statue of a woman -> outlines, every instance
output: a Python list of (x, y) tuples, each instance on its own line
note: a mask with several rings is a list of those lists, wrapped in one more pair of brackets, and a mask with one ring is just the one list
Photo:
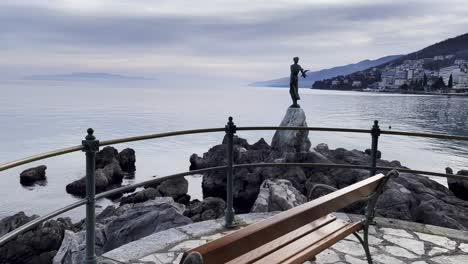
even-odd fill
[(294, 64), (291, 65), (290, 70), (291, 68), (290, 83), (290, 90), (289, 90), (293, 103), (290, 107), (297, 108), (301, 107), (297, 104), (297, 101), (301, 99), (300, 98), (298, 91), (298, 75), (300, 71), (302, 76), (302, 77), (306, 79), (306, 72), (309, 70), (305, 70), (298, 64), (299, 58), (295, 57), (293, 58)]

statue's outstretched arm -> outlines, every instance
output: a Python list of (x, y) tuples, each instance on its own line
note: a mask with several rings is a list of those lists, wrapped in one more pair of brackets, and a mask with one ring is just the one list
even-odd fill
[(305, 78), (307, 77), (306, 72), (310, 71), (309, 70), (305, 70), (301, 68), (302, 77)]

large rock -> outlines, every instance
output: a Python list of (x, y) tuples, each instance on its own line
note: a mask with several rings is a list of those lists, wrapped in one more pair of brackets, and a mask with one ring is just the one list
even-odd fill
[(135, 163), (136, 161), (135, 151), (134, 150), (130, 148), (126, 148), (119, 153), (117, 157), (119, 162), (120, 166), (124, 172), (128, 173), (132, 173), (136, 171)]
[[(120, 186), (121, 183), (124, 176), (124, 173), (121, 168), (117, 160), (113, 160), (111, 163), (107, 164), (104, 168), (100, 168), (95, 171), (95, 183), (96, 193), (98, 193)], [(66, 189), (67, 193), (68, 193), (80, 196), (84, 196), (86, 193), (86, 175), (80, 179), (66, 185)]]
[[(182, 215), (184, 210), (184, 206), (174, 202), (172, 198), (166, 197), (161, 197), (144, 203), (132, 204), (128, 204), (105, 212), (107, 221), (101, 218), (100, 221), (106, 224), (97, 226), (96, 233), (96, 253), (99, 255), (122, 245), (160, 231), (192, 223), (190, 219)], [(60, 264), (66, 264), (83, 263), (85, 255), (85, 231), (81, 231), (77, 233), (66, 232), (62, 245), (54, 258), (53, 263)]]
[[(237, 213), (248, 213), (254, 202), (258, 194), (260, 185), (263, 180), (262, 170), (268, 170), (271, 168), (259, 168), (257, 169), (238, 169), (234, 171), (234, 177), (235, 179), (233, 188), (234, 198), (234, 207)], [(270, 146), (266, 143), (264, 139), (260, 139), (257, 143), (250, 145), (245, 139), (235, 138), (234, 143), (234, 153), (233, 157), (236, 164), (255, 163), (268, 161), (271, 150)], [(190, 170), (225, 165), (226, 145), (221, 144), (211, 148), (200, 157), (194, 153), (190, 158)], [(225, 200), (226, 194), (226, 174), (224, 170), (219, 170), (203, 174), (202, 186), (203, 190), (203, 197), (218, 197)]]
[[(271, 146), (275, 151), (286, 152), (299, 152), (310, 151), (311, 143), (308, 137), (308, 131), (286, 130), (279, 130), (275, 132), (273, 137)], [(291, 107), (287, 109), (286, 114), (280, 124), (280, 126), (291, 127), (307, 127), (306, 118), (304, 111), (300, 108), (291, 108)]]
[[(51, 220), (31, 230), (21, 234), (1, 247), (0, 248), (0, 263), (7, 263), (12, 264), (16, 263), (35, 264), (47, 264), (51, 263), (53, 257), (60, 246), (66, 229), (74, 230), (75, 228), (72, 224), (69, 218), (59, 218), (56, 220)], [(34, 215), (30, 217), (26, 216), (22, 211), (12, 216), (0, 220), (0, 237), (37, 217)]]
[[(447, 180), (449, 189), (453, 192), (455, 196), (466, 201), (468, 201), (468, 180), (463, 180), (448, 178)], [(461, 170), (457, 172), (457, 175), (463, 175), (468, 177), (468, 170)], [(453, 174), (453, 172), (451, 168), (446, 168), (446, 173), (449, 174)]]
[(444, 186), (426, 177), (418, 175), (406, 173), (402, 173), (397, 177), (390, 179), (384, 191), (377, 204), (377, 214), (381, 216), (394, 218), (428, 224), (463, 230), (468, 230), (468, 202), (460, 199), (453, 195), (453, 193)]
[(120, 201), (120, 205), (128, 204), (133, 203), (140, 203), (155, 199), (156, 197), (160, 197), (162, 196), (160, 192), (157, 189), (153, 188), (146, 188), (146, 189), (121, 198)]
[(118, 161), (118, 150), (114, 148), (111, 146), (107, 146), (103, 148), (103, 149), (96, 153), (96, 169), (103, 168), (107, 166), (109, 164), (115, 161)]
[(191, 220), (195, 222), (208, 220), (215, 219), (222, 217), (224, 214), (226, 204), (222, 199), (215, 197), (209, 197), (201, 201), (195, 200), (190, 202), (185, 211), (184, 210), (184, 215), (191, 218)]
[(33, 185), (37, 182), (46, 180), (46, 171), (47, 167), (45, 165), (41, 165), (33, 168), (30, 168), (20, 173), (20, 184), (29, 186)]
[(188, 181), (183, 177), (177, 177), (179, 178), (174, 178), (163, 181), (162, 183), (157, 186), (157, 192), (158, 190), (162, 197), (163, 196), (171, 197), (176, 200), (176, 199), (185, 195), (188, 191)]
[(292, 208), (303, 203), (307, 202), (306, 197), (293, 187), (290, 181), (286, 180), (266, 180), (261, 185), (259, 194), (252, 208), (251, 212), (265, 212), (284, 211)]

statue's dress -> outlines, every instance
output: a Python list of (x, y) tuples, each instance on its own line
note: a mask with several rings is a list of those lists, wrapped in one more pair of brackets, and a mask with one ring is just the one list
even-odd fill
[(302, 68), (299, 64), (294, 64), (292, 65), (291, 66), (290, 85), (290, 89), (289, 91), (292, 99), (295, 100), (300, 100), (300, 97), (298, 91), (298, 75)]

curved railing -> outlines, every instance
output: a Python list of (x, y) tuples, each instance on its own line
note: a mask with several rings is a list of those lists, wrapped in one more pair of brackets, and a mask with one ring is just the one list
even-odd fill
[[(236, 127), (230, 117), (228, 123), (225, 127), (187, 130), (153, 134), (102, 141), (95, 140), (92, 129), (88, 129), (88, 134), (82, 144), (75, 146), (52, 151), (5, 163), (0, 165), (0, 171), (2, 171), (35, 161), (79, 151), (86, 151), (86, 198), (33, 220), (1, 237), (0, 238), (0, 247), (20, 234), (37, 226), (46, 221), (71, 210), (86, 204), (86, 227), (87, 263), (95, 263), (94, 240), (95, 217), (94, 206), (95, 200), (121, 193), (140, 187), (157, 183), (169, 179), (199, 174), (219, 170), (225, 170), (227, 178), (227, 189), (225, 221), (226, 226), (231, 226), (234, 218), (232, 189), (233, 183), (233, 169), (238, 168), (267, 167), (286, 167), (290, 166), (336, 168), (363, 169), (369, 170), (371, 175), (375, 174), (377, 170), (386, 171), (395, 169), (391, 167), (380, 167), (376, 165), (377, 160), (378, 142), (380, 135), (392, 135), (468, 141), (468, 137), (464, 136), (398, 131), (386, 131), (379, 128), (377, 120), (371, 129), (359, 129), (316, 127), (282, 127), (270, 126)], [(94, 185), (95, 155), (100, 146), (104, 146), (166, 137), (215, 132), (225, 132), (227, 139), (227, 165), (195, 170), (156, 178), (114, 189), (95, 195)], [(370, 134), (372, 138), (371, 147), (371, 162), (369, 166), (361, 165), (318, 163), (275, 163), (233, 164), (233, 136), (238, 131), (254, 131), (258, 130), (280, 130), (315, 131)], [(449, 174), (427, 171), (398, 168), (399, 172), (405, 172), (449, 178), (468, 180), (468, 176)]]

